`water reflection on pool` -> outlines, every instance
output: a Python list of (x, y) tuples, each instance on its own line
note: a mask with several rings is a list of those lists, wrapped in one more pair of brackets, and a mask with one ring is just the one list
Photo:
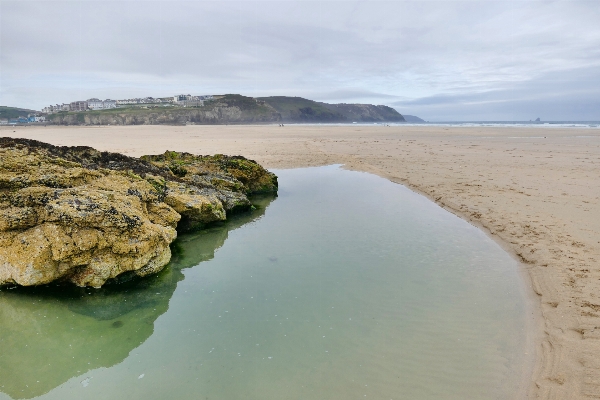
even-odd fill
[(0, 398), (78, 399), (153, 398), (264, 399), (365, 399), (487, 399), (512, 397), (523, 371), (525, 303), (515, 261), (479, 230), (403, 187), (376, 176), (329, 167), (277, 171), (280, 183), (279, 198), (255, 198), (258, 209), (220, 226), (178, 239), (172, 264), (157, 276), (97, 290), (53, 288), (0, 290)]

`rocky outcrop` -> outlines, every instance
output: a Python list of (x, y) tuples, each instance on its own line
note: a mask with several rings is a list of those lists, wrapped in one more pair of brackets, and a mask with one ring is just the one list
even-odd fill
[(59, 280), (71, 282), (79, 286), (99, 287), (109, 280), (123, 275), (144, 276), (160, 271), (171, 259), (170, 245), (180, 231), (201, 228), (213, 222), (226, 219), (228, 214), (249, 209), (251, 205), (247, 195), (259, 192), (276, 192), (278, 179), (253, 161), (241, 157), (215, 156), (196, 156), (185, 153), (168, 152), (158, 156), (146, 156), (139, 159), (114, 153), (100, 152), (88, 147), (60, 147), (25, 139), (0, 138), (0, 284), (37, 285)]
[[(99, 289), (81, 288), (70, 285), (45, 285), (33, 287), (18, 287), (11, 290), (0, 290), (0, 343), (11, 344), (3, 346), (0, 361), (0, 391), (15, 399), (30, 399), (44, 394), (74, 377), (98, 368), (108, 368), (123, 361), (133, 349), (143, 344), (153, 333), (156, 320), (168, 310), (171, 299), (179, 283), (185, 279), (184, 270), (213, 258), (216, 250), (225, 244), (230, 232), (261, 217), (275, 196), (265, 195), (252, 199), (257, 208), (230, 218), (224, 223), (215, 225), (199, 233), (187, 235), (184, 240), (177, 240), (173, 247), (173, 255), (168, 267), (158, 273), (145, 278), (114, 284), (107, 284)], [(40, 364), (40, 359), (48, 361)]]

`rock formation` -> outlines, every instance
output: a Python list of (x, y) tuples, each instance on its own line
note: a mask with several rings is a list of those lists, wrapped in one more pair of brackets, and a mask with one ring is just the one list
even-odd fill
[(167, 152), (162, 155), (134, 158), (114, 153), (100, 152), (88, 147), (60, 147), (25, 139), (0, 138), (0, 285), (15, 284), (26, 286), (43, 284), (58, 280), (71, 282), (79, 286), (101, 287), (107, 280), (124, 275), (144, 276), (161, 270), (171, 259), (170, 245), (180, 231), (197, 229), (216, 221), (225, 220), (228, 214), (249, 209), (251, 204), (246, 195), (262, 192), (276, 192), (278, 178), (253, 161), (241, 157), (215, 156), (196, 156), (185, 153)]
[(0, 361), (0, 391), (15, 399), (28, 399), (45, 394), (75, 376), (80, 376), (98, 368), (108, 368), (123, 361), (133, 349), (138, 347), (153, 334), (156, 319), (167, 311), (172, 297), (179, 283), (185, 279), (183, 270), (212, 259), (217, 249), (224, 245), (230, 232), (261, 217), (276, 195), (264, 195), (253, 199), (256, 209), (239, 214), (201, 232), (191, 234), (173, 246), (175, 250), (169, 266), (158, 273), (143, 279), (132, 280), (116, 285), (105, 284), (101, 289), (80, 288), (70, 285), (47, 285), (32, 287), (17, 287), (12, 290), (0, 290), (0, 343), (11, 344), (3, 346)]

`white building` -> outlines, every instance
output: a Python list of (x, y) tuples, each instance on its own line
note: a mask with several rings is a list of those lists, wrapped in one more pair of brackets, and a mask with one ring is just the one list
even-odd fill
[(116, 108), (117, 105), (117, 101), (108, 99), (104, 100), (101, 100), (96, 98), (92, 98), (87, 100), (88, 106), (89, 109), (94, 110), (98, 110)]
[(127, 105), (138, 104), (138, 100), (134, 99), (125, 99), (121, 100), (118, 100), (116, 101), (117, 105)]
[(35, 117), (35, 122), (44, 122), (46, 121), (46, 117), (44, 116), (35, 116), (34, 119)]
[(88, 106), (89, 109), (94, 110), (99, 110), (104, 108), (104, 105), (102, 100), (96, 98), (92, 98), (87, 100)]
[(177, 95), (173, 97), (173, 103), (180, 106), (187, 107), (199, 106), (203, 106), (204, 101), (199, 98), (201, 97), (197, 96), (193, 96), (188, 94), (189, 95)]
[(51, 105), (44, 108), (42, 110), (43, 113), (50, 114), (62, 111), (70, 111), (70, 105), (68, 104), (58, 104), (54, 105)]
[(116, 100), (106, 99), (103, 101), (104, 109), (110, 109), (115, 108), (117, 107), (117, 103)]

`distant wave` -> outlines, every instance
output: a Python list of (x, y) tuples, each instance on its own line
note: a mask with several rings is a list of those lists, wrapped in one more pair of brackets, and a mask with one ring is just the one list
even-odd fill
[(517, 127), (540, 128), (583, 128), (600, 129), (600, 121), (564, 121), (542, 122), (529, 122), (517, 121), (513, 122), (501, 121), (496, 122), (494, 121), (474, 122), (464, 121), (456, 121), (454, 122), (390, 122), (364, 123), (366, 122), (348, 123), (320, 124), (302, 124), (305, 125), (327, 125), (350, 126), (370, 126), (374, 125), (391, 126), (437, 126), (460, 127)]

